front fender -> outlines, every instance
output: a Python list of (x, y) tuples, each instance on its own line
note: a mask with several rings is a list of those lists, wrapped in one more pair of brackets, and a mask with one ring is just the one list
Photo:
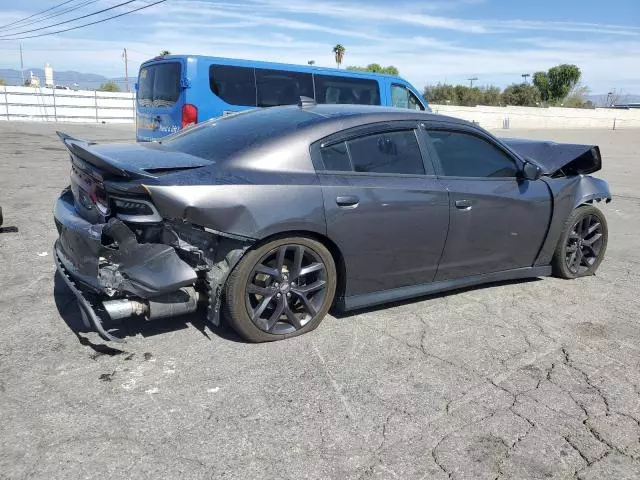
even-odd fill
[(549, 187), (553, 198), (553, 211), (546, 239), (536, 261), (534, 266), (548, 265), (551, 261), (558, 241), (565, 223), (572, 211), (580, 205), (602, 201), (609, 202), (612, 198), (608, 184), (604, 180), (586, 175), (556, 178), (546, 177), (541, 178)]
[(603, 201), (610, 202), (612, 198), (608, 183), (601, 179), (589, 176), (580, 176), (574, 188), (573, 200), (572, 205), (574, 209), (583, 204)]

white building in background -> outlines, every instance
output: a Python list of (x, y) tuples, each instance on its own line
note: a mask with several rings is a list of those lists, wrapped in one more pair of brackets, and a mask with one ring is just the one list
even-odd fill
[(29, 72), (29, 77), (26, 82), (26, 86), (36, 87), (40, 87), (40, 79), (31, 71)]
[(52, 88), (54, 87), (53, 70), (53, 69), (50, 64), (46, 63), (44, 66), (44, 70), (45, 84), (46, 87)]

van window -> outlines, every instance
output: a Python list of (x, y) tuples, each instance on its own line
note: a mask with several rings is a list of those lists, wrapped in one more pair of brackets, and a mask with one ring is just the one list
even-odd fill
[(392, 105), (397, 108), (406, 108), (414, 110), (424, 110), (424, 107), (414, 94), (405, 87), (400, 85), (395, 84), (391, 86), (392, 100)]
[(314, 75), (315, 85), (315, 99), (318, 104), (351, 104), (380, 105), (380, 95), (378, 83), (376, 80), (328, 75)]
[(139, 74), (137, 99), (140, 106), (145, 107), (171, 107), (176, 103), (180, 95), (181, 89), (180, 85), (181, 71), (181, 64), (178, 62), (170, 62), (166, 63), (159, 63), (146, 66), (141, 69)]
[(256, 93), (254, 69), (246, 67), (227, 66), (221, 65), (211, 65), (209, 71), (209, 80), (211, 91), (228, 104), (242, 106), (256, 106)]
[(272, 106), (297, 104), (301, 95), (314, 98), (312, 74), (306, 73), (265, 69), (255, 69), (256, 82), (257, 86), (257, 107), (268, 107)]

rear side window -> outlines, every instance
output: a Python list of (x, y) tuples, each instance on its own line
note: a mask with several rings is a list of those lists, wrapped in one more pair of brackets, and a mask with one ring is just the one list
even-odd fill
[(325, 170), (344, 171), (351, 171), (367, 173), (408, 174), (424, 175), (426, 172), (417, 139), (413, 130), (394, 131), (369, 135), (320, 148)]
[(432, 130), (427, 132), (430, 141), (437, 153), (445, 176), (468, 177), (515, 177), (518, 171), (514, 160), (497, 147), (485, 140), (467, 133), (438, 130)]
[(315, 85), (315, 99), (318, 104), (351, 104), (380, 105), (380, 95), (378, 82), (374, 80), (348, 77), (342, 77), (330, 75), (314, 75)]
[(261, 69), (255, 69), (256, 82), (257, 86), (257, 107), (266, 107), (284, 105), (297, 104), (301, 96), (314, 97), (312, 74), (277, 70)]
[(256, 106), (256, 88), (254, 70), (253, 68), (219, 65), (211, 65), (209, 71), (209, 79), (211, 91), (228, 104), (242, 106)]
[(181, 78), (181, 64), (178, 62), (169, 62), (149, 65), (142, 68), (139, 73), (137, 98), (139, 106), (146, 107), (172, 107), (178, 101), (181, 90), (180, 82)]

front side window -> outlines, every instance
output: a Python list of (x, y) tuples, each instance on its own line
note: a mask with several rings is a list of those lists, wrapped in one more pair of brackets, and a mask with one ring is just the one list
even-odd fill
[(314, 75), (315, 87), (315, 99), (318, 104), (349, 104), (380, 105), (380, 95), (378, 83), (376, 80), (347, 77), (343, 77), (331, 75), (318, 75)]
[(137, 94), (138, 104), (142, 107), (172, 107), (177, 101), (181, 92), (180, 80), (181, 72), (181, 64), (177, 62), (167, 62), (154, 64), (144, 67), (140, 71), (138, 81), (138, 90)]
[(313, 81), (312, 74), (278, 70), (260, 69), (256, 69), (257, 99), (258, 107), (266, 107), (284, 105), (297, 104), (301, 96), (314, 98)]
[(387, 132), (367, 135), (327, 146), (321, 147), (321, 156), (326, 170), (341, 171), (351, 171), (364, 173), (404, 174), (425, 175), (424, 165), (417, 139), (413, 130), (402, 130), (404, 131)]
[(437, 152), (444, 176), (467, 177), (515, 177), (518, 172), (515, 161), (500, 149), (486, 140), (467, 133), (441, 130), (429, 130), (427, 133), (429, 141)]
[(394, 84), (391, 88), (392, 106), (398, 108), (404, 108), (416, 110), (424, 110), (424, 106), (422, 104), (415, 95), (404, 86)]
[(219, 65), (211, 65), (209, 71), (209, 77), (210, 87), (213, 93), (219, 97), (225, 102), (231, 105), (244, 106), (256, 106), (256, 85), (254, 72), (253, 68), (231, 66)]

